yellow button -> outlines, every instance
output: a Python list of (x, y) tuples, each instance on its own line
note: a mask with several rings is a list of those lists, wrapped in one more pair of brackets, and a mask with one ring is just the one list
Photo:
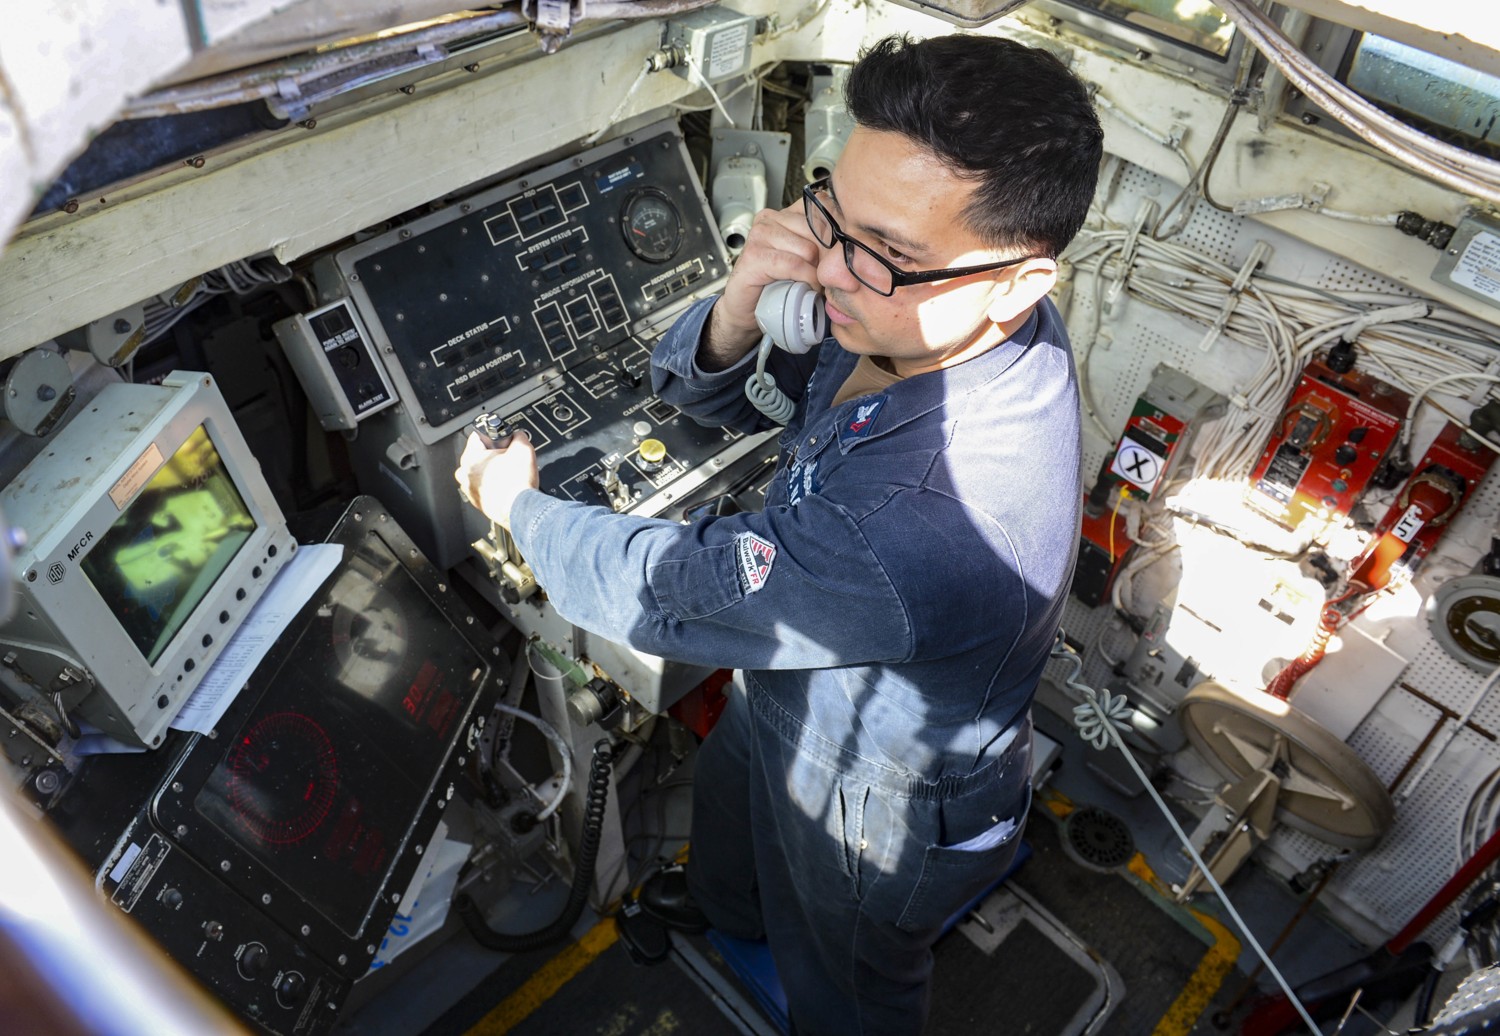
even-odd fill
[(665, 459), (667, 452), (665, 444), (659, 440), (653, 438), (649, 438), (642, 441), (639, 448), (640, 458), (648, 463), (659, 463)]

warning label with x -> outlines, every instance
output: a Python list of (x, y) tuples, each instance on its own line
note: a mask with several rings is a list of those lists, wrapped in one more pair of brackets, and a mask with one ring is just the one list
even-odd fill
[(1153, 490), (1164, 470), (1166, 458), (1162, 455), (1126, 436), (1123, 435), (1110, 468), (1112, 472), (1148, 494)]

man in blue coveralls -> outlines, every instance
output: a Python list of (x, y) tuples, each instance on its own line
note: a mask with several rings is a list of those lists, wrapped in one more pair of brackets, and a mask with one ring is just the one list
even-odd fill
[(1103, 136), (1083, 85), (1048, 53), (1003, 39), (956, 35), (918, 42), (892, 37), (873, 46), (852, 69), (845, 96), (856, 126), (831, 177), (808, 186), (799, 204), (760, 213), (722, 295), (690, 307), (655, 348), (652, 377), (659, 396), (700, 421), (749, 430), (770, 427), (743, 392), (760, 337), (753, 311), (763, 287), (777, 280), (803, 281), (824, 293), (832, 336), (803, 356), (774, 350), (768, 369), (795, 404), (762, 512), (705, 518), (687, 526), (557, 499), (537, 491), (535, 455), (523, 436), (501, 453), (470, 440), (456, 475), (469, 501), (509, 529), (559, 613), (595, 633), (674, 660), (743, 670), (743, 682), (698, 754), (687, 890), (708, 921), (731, 936), (767, 939), (799, 1034), (917, 1034), (926, 1018), (932, 947), (947, 920), (1006, 870), (1018, 846), (1030, 795), (1030, 702), (1053, 642), (1074, 566), (1080, 503), (1078, 388), (1065, 330), (1047, 294), (1057, 279), (1056, 256), (1083, 224), (1097, 178)]

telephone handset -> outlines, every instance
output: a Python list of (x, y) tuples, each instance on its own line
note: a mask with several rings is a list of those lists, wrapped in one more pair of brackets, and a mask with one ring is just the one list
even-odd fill
[(771, 282), (764, 288), (755, 308), (755, 319), (763, 335), (758, 350), (756, 369), (746, 383), (746, 394), (756, 408), (777, 424), (785, 425), (793, 414), (795, 405), (775, 384), (774, 378), (764, 370), (773, 345), (795, 354), (806, 353), (827, 336), (827, 322), (823, 299), (807, 284), (789, 280)]
[(770, 283), (763, 290), (755, 309), (755, 316), (758, 327), (776, 346), (796, 354), (805, 353), (825, 338), (827, 325), (824, 301), (809, 285), (797, 281), (785, 280)]

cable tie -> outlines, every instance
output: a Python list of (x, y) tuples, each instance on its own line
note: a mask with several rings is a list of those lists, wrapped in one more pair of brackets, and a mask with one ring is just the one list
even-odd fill
[(1270, 256), (1272, 252), (1271, 246), (1266, 242), (1257, 240), (1248, 257), (1229, 288), (1228, 296), (1225, 300), (1218, 315), (1199, 346), (1200, 351), (1207, 352), (1222, 334), (1238, 304), (1241, 294), (1255, 272)]
[(1158, 207), (1153, 199), (1143, 199), (1135, 219), (1123, 240), (1118, 261), (1118, 274), (1106, 292), (1106, 303), (1112, 307), (1124, 288), (1135, 262), (1142, 230), (1155, 216)]

